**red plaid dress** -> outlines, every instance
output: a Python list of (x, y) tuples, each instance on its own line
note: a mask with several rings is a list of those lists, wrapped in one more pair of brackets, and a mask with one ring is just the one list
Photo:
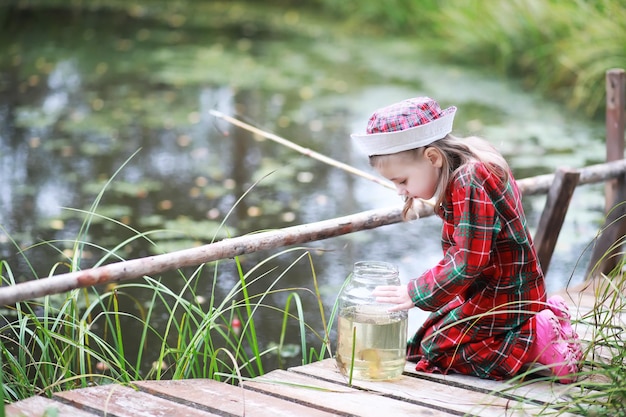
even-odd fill
[(432, 312), (424, 324), (408, 342), (407, 353), (408, 360), (417, 362), (416, 370), (430, 372), (455, 372), (493, 379), (500, 379), (514, 375), (525, 362), (534, 340), (534, 331), (528, 319), (543, 308), (540, 302), (546, 302), (544, 279), (527, 226), (519, 191), (513, 178), (505, 185), (481, 163), (473, 163), (461, 169), (451, 182), (440, 215), (443, 220), (442, 240), (443, 258), (438, 264), (408, 284), (408, 289), (415, 306)]

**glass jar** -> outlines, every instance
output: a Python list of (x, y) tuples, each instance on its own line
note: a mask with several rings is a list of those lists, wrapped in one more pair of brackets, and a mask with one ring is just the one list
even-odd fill
[(388, 311), (392, 304), (377, 303), (371, 292), (379, 285), (401, 285), (397, 267), (387, 262), (371, 261), (361, 261), (355, 263), (350, 279), (339, 294), (338, 303), (338, 338), (336, 354), (336, 360), (341, 373), (351, 378), (366, 380), (389, 380), (397, 378), (402, 374), (406, 360), (407, 326), (408, 314), (406, 310), (395, 312)]

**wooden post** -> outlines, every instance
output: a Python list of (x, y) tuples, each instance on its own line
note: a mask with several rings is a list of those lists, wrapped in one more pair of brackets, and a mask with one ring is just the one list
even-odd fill
[[(609, 162), (623, 159), (625, 146), (624, 141), (625, 117), (625, 71), (622, 69), (613, 69), (606, 72), (606, 161)], [(625, 185), (624, 178), (607, 181), (605, 185), (606, 209), (607, 214), (616, 202), (615, 197), (618, 192), (617, 190)]]
[(604, 226), (600, 230), (597, 240), (594, 246), (592, 255), (587, 272), (587, 278), (590, 279), (596, 277), (601, 273), (608, 274), (620, 263), (621, 259), (624, 255), (621, 251), (621, 247), (626, 235), (625, 229), (626, 215), (626, 186), (617, 190), (616, 198), (618, 202), (608, 214), (605, 220)]
[(580, 178), (580, 172), (566, 169), (559, 169), (556, 173), (550, 189), (548, 193), (547, 200), (538, 225), (535, 240), (534, 239), (539, 262), (545, 275), (546, 274), (560, 232), (573, 194)]
[[(607, 217), (604, 225), (600, 231), (591, 257), (587, 275), (607, 274), (615, 268), (620, 261), (620, 245), (616, 245), (626, 234), (626, 209), (624, 208), (626, 196), (626, 176), (623, 175), (615, 179), (607, 181), (605, 187), (605, 205)], [(607, 162), (615, 161), (624, 159), (625, 99), (625, 71), (621, 69), (611, 69), (606, 72), (606, 149)]]

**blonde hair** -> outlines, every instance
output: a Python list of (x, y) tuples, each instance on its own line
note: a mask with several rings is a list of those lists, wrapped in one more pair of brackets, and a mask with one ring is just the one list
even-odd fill
[[(503, 156), (487, 141), (478, 137), (460, 138), (449, 134), (442, 138), (422, 148), (417, 148), (388, 155), (376, 155), (370, 156), (370, 165), (375, 168), (391, 163), (391, 159), (400, 157), (415, 160), (422, 155), (424, 150), (429, 147), (437, 149), (443, 155), (443, 164), (435, 192), (435, 207), (439, 207), (444, 202), (446, 189), (458, 170), (470, 163), (479, 162), (484, 163), (491, 173), (501, 179), (504, 184), (509, 180), (509, 166)], [(403, 217), (407, 219), (413, 207), (413, 198), (407, 198), (403, 210)]]

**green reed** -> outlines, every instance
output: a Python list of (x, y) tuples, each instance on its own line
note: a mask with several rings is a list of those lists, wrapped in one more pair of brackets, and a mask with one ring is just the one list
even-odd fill
[[(303, 259), (311, 259), (307, 248), (292, 248), (270, 257), (245, 273), (240, 268), (240, 278), (222, 300), (211, 295), (207, 307), (199, 302), (198, 284), (211, 278), (214, 293), (219, 263), (215, 263), (211, 277), (204, 276), (207, 265), (200, 266), (190, 277), (179, 274), (184, 283), (180, 290), (172, 290), (165, 281), (150, 277), (134, 282), (107, 287), (104, 291), (94, 288), (74, 290), (62, 295), (45, 297), (29, 302), (19, 302), (12, 308), (1, 312), (0, 350), (3, 366), (3, 395), (9, 402), (37, 395), (50, 395), (56, 391), (112, 382), (127, 383), (133, 380), (171, 378), (197, 378), (229, 379), (241, 373), (251, 377), (263, 374), (262, 358), (274, 351), (262, 351), (255, 330), (255, 314), (261, 309), (275, 310), (283, 317), (278, 350), (283, 347), (288, 320), (296, 320), (300, 331), (302, 363), (307, 363), (307, 336), (313, 334), (327, 350), (328, 337), (319, 334), (304, 321), (301, 294), (308, 293), (319, 298), (319, 289), (299, 288), (276, 289), (277, 284), (287, 276), (290, 269)], [(262, 265), (276, 257), (291, 253), (297, 254), (292, 264), (284, 270), (259, 271)], [(285, 307), (274, 306), (265, 301), (267, 296), (282, 291), (289, 293)], [(15, 281), (10, 267), (4, 260), (0, 265), (4, 285), (14, 285)], [(250, 292), (249, 287), (262, 280), (264, 289), (261, 293)], [(133, 293), (139, 291), (150, 294), (145, 306)], [(241, 333), (236, 332), (231, 324), (234, 318), (242, 320)], [(319, 349), (312, 347), (308, 357), (320, 358)], [(140, 335), (138, 343), (127, 340), (130, 333)], [(157, 311), (166, 311), (168, 318), (163, 324)], [(289, 312), (293, 302), (297, 304), (296, 315)], [(146, 372), (146, 362), (154, 365)]]
[(585, 365), (580, 375), (578, 385), (582, 389), (573, 392), (572, 397), (565, 410), (589, 416), (626, 417), (626, 254), (623, 250), (626, 240), (626, 236), (622, 236), (607, 252), (606, 256), (616, 257), (620, 260), (609, 274), (593, 274), (598, 277), (591, 282), (587, 291), (592, 292), (594, 299), (594, 308), (580, 319), (581, 328), (592, 329), (587, 331), (585, 356), (586, 360)]

